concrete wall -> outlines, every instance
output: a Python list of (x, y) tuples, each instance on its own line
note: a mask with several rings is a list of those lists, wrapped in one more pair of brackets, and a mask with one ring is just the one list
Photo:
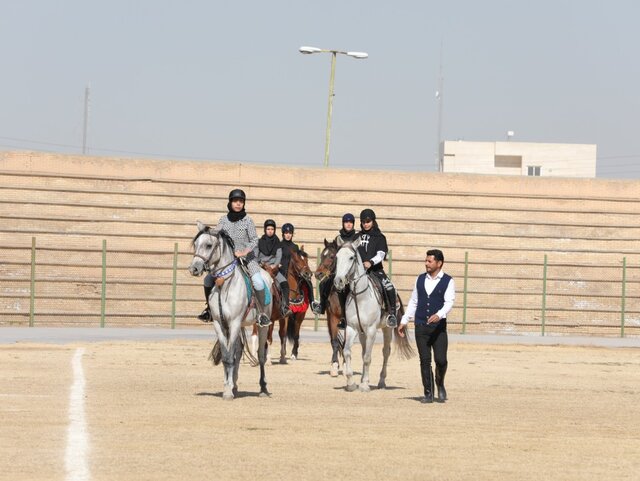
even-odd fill
[[(190, 240), (196, 232), (195, 220), (213, 223), (226, 211), (226, 196), (233, 187), (242, 187), (248, 194), (247, 210), (259, 227), (267, 217), (296, 225), (296, 239), (314, 258), (324, 238), (332, 239), (339, 228), (341, 214), (373, 207), (392, 250), (391, 272), (404, 302), (408, 300), (416, 275), (423, 271), (423, 257), (427, 248), (442, 248), (446, 257), (445, 270), (457, 278), (458, 299), (450, 320), (452, 332), (461, 332), (464, 318), (466, 332), (541, 332), (544, 259), (547, 255), (546, 308), (544, 318), (546, 332), (559, 333), (620, 335), (621, 324), (622, 265), (626, 262), (625, 334), (632, 335), (640, 329), (640, 203), (640, 182), (632, 181), (325, 169), (210, 162), (165, 161), (74, 156), (23, 152), (2, 152), (0, 156), (0, 325), (25, 325), (29, 323), (32, 238), (36, 239), (35, 325), (100, 325), (102, 284), (102, 242), (106, 239), (106, 325), (171, 325), (174, 244), (178, 245), (176, 325), (197, 326), (194, 316), (203, 308), (201, 282), (185, 272), (191, 259)], [(467, 261), (466, 312), (464, 306), (465, 255)]]
[[(540, 166), (540, 176), (590, 178), (596, 178), (596, 145), (588, 144), (563, 144), (508, 142), (489, 142), (445, 141), (443, 145), (443, 173), (466, 173), (512, 175), (524, 176), (528, 175), (528, 166)], [(521, 162), (519, 166), (496, 166), (496, 157), (506, 158), (513, 157), (521, 157)]]

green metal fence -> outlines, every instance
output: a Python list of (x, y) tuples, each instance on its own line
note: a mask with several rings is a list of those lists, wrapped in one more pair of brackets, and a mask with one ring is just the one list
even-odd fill
[[(193, 256), (188, 249), (181, 251), (177, 242), (171, 252), (109, 250), (105, 239), (100, 248), (71, 251), (38, 246), (34, 236), (24, 259), (5, 267), (0, 310), (0, 325), (84, 325), (105, 327), (123, 325), (134, 325), (175, 327), (201, 325), (194, 317), (203, 308), (202, 279), (194, 278), (185, 271)], [(540, 254), (539, 263), (496, 263), (488, 265), (464, 252), (464, 262), (447, 262), (444, 269), (456, 279), (457, 301), (449, 319), (450, 331), (462, 333), (510, 333), (604, 335), (613, 336), (640, 335), (640, 266), (628, 264), (626, 256), (608, 264), (589, 262), (589, 258), (554, 260), (554, 254)], [(422, 260), (410, 265), (411, 274), (399, 271), (390, 251), (386, 269), (407, 301), (416, 278), (422, 268)], [(313, 328), (319, 329), (320, 318), (313, 315)]]

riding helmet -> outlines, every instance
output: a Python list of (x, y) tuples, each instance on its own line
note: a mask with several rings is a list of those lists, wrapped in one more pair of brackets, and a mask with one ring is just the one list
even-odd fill
[(290, 223), (286, 223), (282, 225), (281, 229), (283, 234), (287, 232), (294, 233), (294, 226)]
[(241, 199), (246, 202), (246, 195), (244, 191), (240, 189), (233, 189), (229, 194), (229, 201), (231, 201), (234, 199)]
[(342, 223), (349, 222), (355, 223), (355, 218), (353, 214), (349, 213), (345, 213), (342, 218)]
[(368, 219), (369, 219), (375, 222), (376, 218), (375, 212), (371, 209), (365, 209), (361, 211), (360, 216), (360, 221), (363, 222)]
[(266, 219), (264, 223), (264, 229), (266, 232), (266, 228), (270, 226), (276, 229), (276, 224), (274, 220), (272, 219)]

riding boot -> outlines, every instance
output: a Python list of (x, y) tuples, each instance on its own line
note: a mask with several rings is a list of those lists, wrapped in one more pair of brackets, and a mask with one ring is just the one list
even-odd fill
[(268, 326), (272, 323), (269, 318), (265, 313), (266, 293), (267, 288), (260, 290), (255, 290), (256, 300), (257, 301), (259, 314), (257, 322), (259, 326), (264, 327)]
[(213, 287), (204, 286), (205, 300), (206, 306), (205, 308), (199, 316), (197, 316), (198, 319), (204, 322), (210, 322), (212, 321), (211, 314), (208, 302), (209, 298), (210, 295), (213, 289)]
[(398, 324), (396, 316), (396, 292), (394, 288), (392, 288), (385, 291), (387, 299), (389, 315), (387, 321), (387, 326), (391, 328), (396, 328)]
[(444, 380), (447, 369), (447, 364), (441, 365), (436, 363), (435, 372), (435, 383), (438, 389), (437, 398), (438, 402), (445, 402), (447, 399), (447, 395), (446, 390), (444, 384)]
[(420, 402), (427, 403), (433, 403), (434, 397), (434, 382), (433, 373), (431, 367), (431, 363), (425, 366), (421, 366), (421, 374), (424, 391), (424, 399)]
[(340, 306), (340, 319), (338, 325), (337, 324), (338, 329), (346, 329), (346, 298), (347, 296), (346, 291), (339, 291), (338, 294)]
[(283, 317), (287, 317), (287, 316), (292, 314), (289, 305), (289, 296), (290, 290), (288, 282), (284, 281), (280, 283), (282, 295), (281, 306), (281, 310)]

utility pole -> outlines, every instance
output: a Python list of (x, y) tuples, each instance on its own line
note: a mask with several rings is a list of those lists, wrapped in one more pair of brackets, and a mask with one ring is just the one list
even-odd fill
[(437, 143), (435, 151), (435, 166), (437, 172), (441, 172), (443, 169), (441, 154), (442, 134), (443, 97), (444, 80), (443, 77), (443, 44), (441, 41), (439, 70), (438, 81), (438, 85), (436, 93), (437, 111), (438, 118), (437, 119)]
[(90, 93), (90, 89), (89, 85), (85, 88), (84, 105), (84, 112), (83, 135), (82, 154), (86, 156), (87, 150), (87, 136), (89, 116), (89, 107)]

